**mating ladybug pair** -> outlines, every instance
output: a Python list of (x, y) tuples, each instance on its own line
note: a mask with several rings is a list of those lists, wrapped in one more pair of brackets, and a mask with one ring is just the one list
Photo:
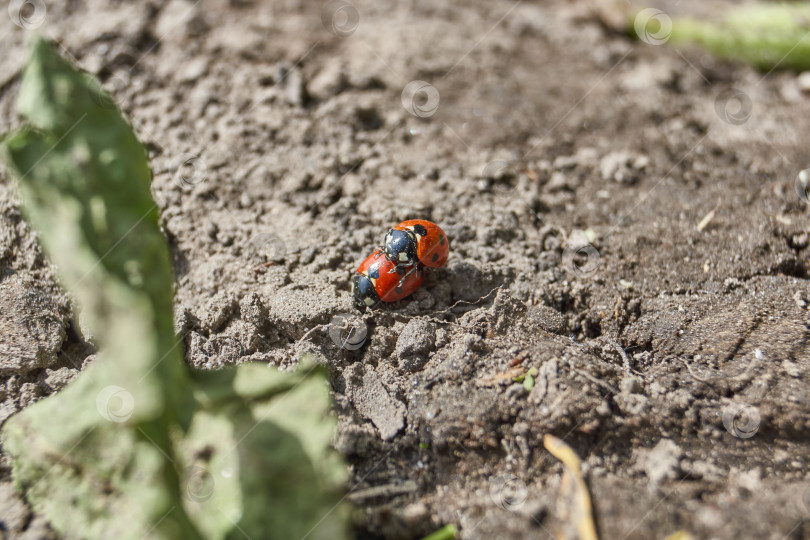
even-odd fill
[(388, 231), (385, 236), (383, 247), (379, 248), (361, 263), (352, 279), (352, 294), (355, 305), (361, 309), (374, 306), (381, 302), (394, 302), (406, 297), (418, 289), (424, 279), (425, 267), (437, 268), (444, 265), (449, 255), (449, 241), (443, 230), (437, 224), (424, 220), (406, 220)]

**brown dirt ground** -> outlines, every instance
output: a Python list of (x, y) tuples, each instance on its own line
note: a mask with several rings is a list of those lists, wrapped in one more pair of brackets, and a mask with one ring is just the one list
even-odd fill
[[(761, 73), (701, 53), (632, 41), (598, 23), (583, 2), (354, 2), (360, 24), (344, 38), (324, 28), (320, 3), (219, 0), (128, 3), (109, 0), (50, 2), (43, 31), (60, 42), (79, 64), (103, 79), (149, 148), (155, 174), (153, 190), (172, 249), (177, 277), (177, 319), (192, 365), (210, 367), (250, 360), (290, 366), (302, 351), (314, 351), (331, 367), (339, 428), (335, 443), (352, 468), (349, 498), (357, 505), (358, 538), (417, 538), (447, 523), (457, 523), (463, 539), (549, 537), (561, 526), (557, 496), (562, 468), (541, 446), (546, 432), (564, 439), (582, 457), (603, 539), (662, 538), (682, 528), (698, 538), (810, 539), (810, 382), (808, 254), (808, 206), (797, 196), (793, 180), (808, 164), (810, 102), (795, 73)], [(66, 385), (92, 356), (92, 344), (18, 210), (14, 187), (2, 176), (0, 198), (0, 420)], [(391, 224), (414, 216), (440, 222), (452, 240), (451, 260), (413, 297), (362, 316), (369, 335), (362, 349), (342, 351), (329, 336), (331, 320), (350, 312), (349, 276)], [(1, 17), (0, 133), (19, 124), (13, 109), (26, 33)], [(12, 539), (52, 536), (45, 523), (11, 492), (8, 457), (3, 458), (0, 488), (0, 522)], [(422, 119), (403, 108), (402, 89), (414, 79), (429, 82), (441, 96), (437, 109)], [(716, 9), (685, 1), (662, 5), (673, 14)], [(531, 392), (510, 378), (522, 369), (538, 370)], [(714, 209), (713, 219), (700, 231), (696, 226)]]

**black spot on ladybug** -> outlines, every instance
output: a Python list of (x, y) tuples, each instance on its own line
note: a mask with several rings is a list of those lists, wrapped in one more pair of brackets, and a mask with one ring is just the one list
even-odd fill
[(399, 275), (404, 275), (405, 273), (405, 268), (397, 265), (396, 270)]
[(432, 259), (433, 262), (435, 262), (437, 261), (439, 257), (438, 253), (434, 253)]
[(416, 224), (413, 229), (416, 234), (420, 236), (425, 236), (427, 235), (427, 231), (425, 227), (420, 224)]
[(379, 267), (377, 266), (372, 267), (374, 268), (369, 269), (368, 274), (369, 277), (375, 280), (379, 278)]
[(443, 245), (445, 244), (445, 239), (443, 235), (440, 235), (439, 240), (440, 244)]
[(402, 294), (403, 291), (401, 286), (397, 286), (395, 289), (395, 292), (398, 294)]

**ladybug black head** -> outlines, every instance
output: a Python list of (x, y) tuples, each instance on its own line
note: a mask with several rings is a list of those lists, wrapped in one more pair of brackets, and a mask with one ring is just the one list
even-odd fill
[(386, 235), (383, 248), (384, 253), (387, 259), (399, 265), (409, 265), (415, 263), (417, 255), (416, 246), (417, 246), (416, 237), (413, 232), (405, 230), (395, 229), (390, 229)]
[(364, 310), (368, 307), (374, 307), (380, 300), (378, 295), (371, 281), (367, 276), (360, 274), (355, 274), (352, 279), (351, 284), (353, 302), (358, 309)]

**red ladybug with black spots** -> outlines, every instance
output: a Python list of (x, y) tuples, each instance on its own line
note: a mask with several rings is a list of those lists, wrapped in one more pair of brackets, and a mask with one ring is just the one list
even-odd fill
[(412, 268), (398, 266), (388, 259), (381, 250), (377, 250), (361, 263), (353, 277), (351, 284), (353, 301), (358, 308), (362, 309), (374, 307), (381, 301), (386, 302), (392, 302), (400, 300), (408, 296), (418, 289), (424, 279), (424, 268), (419, 263)]
[(383, 250), (385, 257), (396, 265), (398, 269), (403, 268), (409, 270), (416, 267), (418, 262), (427, 267), (438, 268), (444, 265), (448, 259), (450, 247), (448, 238), (442, 229), (436, 224), (426, 220), (407, 220), (389, 230), (385, 236)]

